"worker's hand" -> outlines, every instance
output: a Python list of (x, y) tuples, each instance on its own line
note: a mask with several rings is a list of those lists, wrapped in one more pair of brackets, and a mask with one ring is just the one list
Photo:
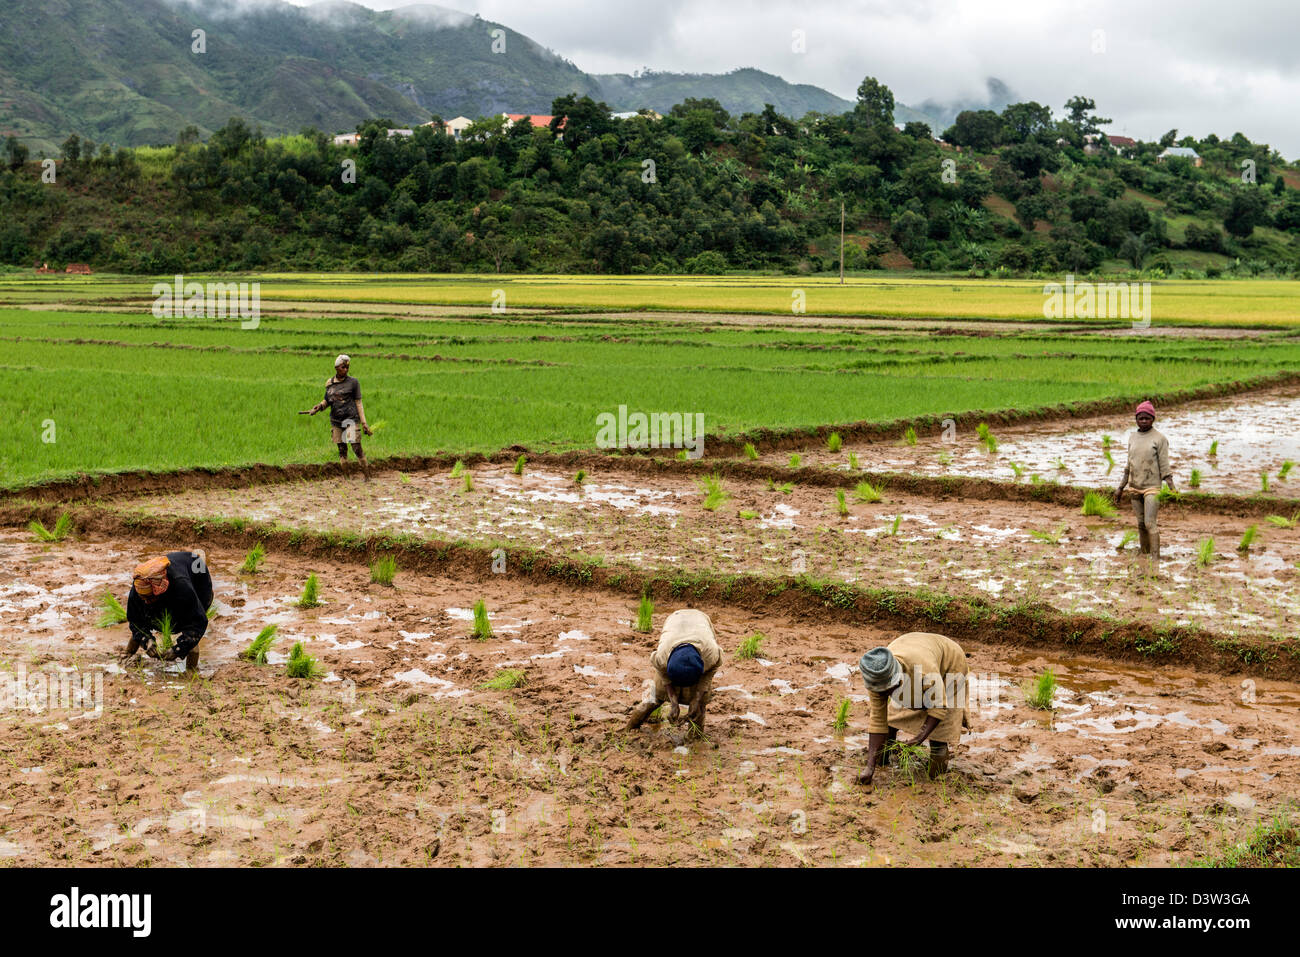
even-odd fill
[(142, 646), (146, 654), (151, 658), (158, 659), (160, 655), (156, 646), (156, 641), (155, 636), (151, 635), (142, 642)]
[(160, 660), (167, 661), (174, 661), (181, 657), (181, 654), (176, 644), (174, 644), (169, 649), (164, 652), (160, 652), (158, 656)]
[(699, 719), (703, 711), (704, 699), (704, 694), (697, 694), (690, 706), (687, 713), (687, 720), (692, 722), (699, 723)]
[(372, 430), (368, 425), (363, 425), (363, 431), (366, 436), (370, 436), (374, 434)]
[(668, 713), (668, 719), (671, 724), (677, 724), (680, 719), (680, 705), (677, 701), (673, 701), (670, 706)]
[(1122, 500), (1122, 496), (1124, 489), (1122, 485), (1121, 487), (1117, 488), (1114, 494), (1114, 500), (1116, 505), (1120, 504)]
[(906, 741), (905, 743), (910, 746), (918, 746), (924, 743), (929, 735), (922, 733)]

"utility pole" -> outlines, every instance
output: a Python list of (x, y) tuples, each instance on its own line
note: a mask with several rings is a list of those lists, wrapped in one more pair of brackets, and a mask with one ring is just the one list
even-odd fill
[(841, 231), (840, 254), (840, 284), (844, 285), (844, 248), (845, 226), (845, 211), (844, 202), (842, 198), (841, 203)]

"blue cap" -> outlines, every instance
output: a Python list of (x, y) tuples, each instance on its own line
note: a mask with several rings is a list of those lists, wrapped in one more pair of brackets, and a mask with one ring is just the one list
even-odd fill
[(698, 683), (704, 671), (702, 659), (698, 650), (692, 644), (684, 643), (674, 648), (668, 659), (666, 670), (668, 679), (675, 687), (689, 687)]

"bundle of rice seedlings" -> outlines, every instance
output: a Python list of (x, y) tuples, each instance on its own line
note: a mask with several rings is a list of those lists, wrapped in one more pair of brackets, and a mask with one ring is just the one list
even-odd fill
[(523, 685), (526, 681), (526, 673), (524, 669), (505, 668), (501, 670), (496, 677), (478, 685), (479, 690), (495, 690), (506, 691)]
[(896, 536), (899, 530), (903, 516), (900, 514), (895, 516), (886, 534), (889, 536)]
[(485, 641), (493, 638), (493, 631), (489, 619), (484, 599), (477, 599), (473, 607), (473, 626), (471, 637), (480, 641)]
[(917, 445), (917, 434), (913, 427), (909, 426), (905, 431), (903, 440), (906, 445), (913, 446)]
[(685, 449), (678, 451), (674, 457), (676, 461), (683, 462), (688, 461), (688, 456), (687, 452)]
[(240, 572), (247, 574), (252, 574), (256, 573), (266, 554), (263, 544), (259, 540), (247, 554), (241, 566)]
[(107, 627), (126, 622), (127, 614), (125, 609), (113, 594), (105, 592), (101, 597), (101, 601), (104, 611), (97, 623), (97, 627)]
[(639, 602), (634, 630), (643, 633), (650, 633), (653, 629), (653, 620), (654, 604), (648, 594), (643, 594)]
[(1066, 524), (1062, 524), (1053, 531), (1030, 530), (1028, 534), (1033, 540), (1045, 543), (1056, 545), (1060, 544), (1067, 528)]
[(399, 480), (401, 484), (411, 484), (411, 479), (407, 473), (399, 472)]
[(944, 450), (939, 452), (937, 457), (940, 464), (945, 467), (951, 465), (953, 461), (952, 455), (948, 451)]
[(1127, 546), (1138, 539), (1138, 533), (1134, 530), (1130, 529), (1125, 531), (1117, 547), (1117, 551), (1121, 551), (1126, 550)]
[(1019, 481), (1024, 475), (1024, 468), (1017, 463), (1013, 462), (1007, 463), (1013, 472), (1015, 481)]
[(862, 481), (855, 486), (854, 491), (854, 497), (859, 501), (865, 503), (874, 503), (882, 501), (883, 495), (883, 488), (875, 486), (867, 481)]
[(833, 432), (828, 436), (827, 443), (828, 450), (833, 453), (837, 453), (842, 448), (842, 439), (838, 432)]
[(465, 471), (465, 466), (463, 460), (457, 460), (453, 466), (450, 475), (451, 478), (459, 478)]
[(34, 520), (29, 523), (29, 529), (39, 541), (52, 543), (64, 541), (72, 531), (73, 525), (71, 514), (65, 512), (57, 519), (53, 531), (48, 530), (39, 520)]
[(395, 557), (391, 556), (386, 556), (379, 559), (370, 566), (370, 572), (371, 582), (391, 586), (393, 582), (397, 568)]
[(788, 462), (788, 467), (793, 468), (800, 468), (802, 462), (801, 455), (797, 453), (794, 453), (790, 455)]
[(1188, 486), (1194, 490), (1200, 487), (1202, 478), (1202, 472), (1198, 469), (1192, 469), (1189, 478)]
[(702, 506), (705, 510), (714, 511), (725, 501), (731, 498), (731, 494), (722, 488), (720, 475), (714, 474), (697, 481), (697, 485), (705, 496)]
[(1102, 435), (1102, 445), (1104, 450), (1109, 450), (1109, 449), (1113, 443), (1112, 437), (1108, 435)]
[(1219, 441), (1216, 439), (1211, 442), (1208, 453), (1208, 458), (1216, 458)]
[(913, 785), (928, 774), (929, 763), (928, 749), (923, 745), (914, 745), (895, 740), (886, 742), (883, 749), (896, 773)]
[(1286, 481), (1289, 473), (1296, 464), (1291, 460), (1285, 460), (1281, 466), (1277, 477), (1279, 480)]
[(756, 460), (760, 457), (755, 447), (751, 442), (746, 442), (743, 447), (742, 453), (746, 459), (752, 460)]
[(1257, 525), (1251, 524), (1245, 531), (1237, 547), (1238, 552), (1247, 552), (1257, 537)]
[(838, 732), (842, 732), (847, 728), (848, 720), (851, 708), (851, 701), (847, 698), (841, 698), (837, 704), (835, 716), (833, 722), (833, 731)]
[(836, 489), (835, 492), (837, 513), (842, 517), (849, 516), (849, 508), (846, 503), (845, 497), (845, 493), (843, 489)]
[(1115, 466), (1115, 461), (1109, 449), (1105, 449), (1103, 452), (1104, 459), (1107, 463), (1107, 468), (1106, 473), (1108, 476)]
[(856, 453), (850, 452), (848, 456), (848, 464), (850, 469), (855, 471), (859, 469), (859, 459)]
[(1269, 489), (1269, 476), (1268, 471), (1264, 470), (1260, 472), (1261, 493), (1268, 493)]
[(465, 492), (472, 492), (474, 488), (472, 476), (471, 472), (465, 472), (463, 476), (463, 488)]
[(262, 629), (246, 649), (241, 652), (239, 656), (258, 665), (266, 665), (268, 652), (278, 629), (278, 625), (272, 624)]
[(579, 469), (574, 477), (575, 484), (582, 485), (585, 481), (587, 477), (587, 472), (583, 469)]
[(742, 660), (750, 660), (758, 658), (761, 654), (761, 646), (767, 637), (761, 632), (756, 632), (742, 640), (734, 653), (734, 658)]
[(1203, 567), (1208, 566), (1214, 559), (1215, 542), (1212, 536), (1201, 540), (1198, 544), (1197, 549), (1197, 565)]
[(1284, 528), (1293, 528), (1300, 524), (1300, 511), (1296, 511), (1290, 518), (1278, 515), (1273, 515), (1267, 516), (1266, 520), (1270, 523), (1277, 527)]
[(286, 664), (287, 677), (303, 679), (317, 679), (326, 674), (315, 658), (306, 653), (301, 642), (296, 642), (292, 647), (289, 658)]
[(1032, 708), (1040, 710), (1050, 710), (1057, 686), (1057, 679), (1053, 670), (1049, 667), (1035, 679), (1023, 686), (1027, 704)]
[(526, 455), (521, 454), (517, 459), (514, 465), (513, 474), (518, 475), (522, 475), (527, 461)]
[(1157, 496), (1159, 502), (1163, 503), (1178, 500), (1179, 494), (1163, 484)]
[(158, 634), (156, 642), (156, 647), (161, 654), (170, 651), (173, 645), (174, 631), (174, 625), (169, 611), (164, 611), (162, 615), (158, 620)]
[(1116, 514), (1116, 509), (1111, 500), (1103, 494), (1093, 491), (1086, 491), (1082, 507), (1082, 515), (1087, 516), (1093, 516), (1105, 518), (1113, 518)]
[(755, 519), (759, 517), (759, 513), (754, 510), (740, 510), (738, 514), (741, 519), (750, 520)]
[(297, 606), (301, 608), (312, 608), (317, 607), (323, 603), (319, 599), (319, 581), (318, 576), (314, 573), (310, 573), (306, 581), (301, 596), (297, 602)]

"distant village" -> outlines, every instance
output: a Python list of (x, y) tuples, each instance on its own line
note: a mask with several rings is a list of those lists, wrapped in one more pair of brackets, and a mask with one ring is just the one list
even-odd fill
[[(464, 116), (459, 116), (447, 121), (436, 119), (421, 125), (435, 128), (459, 141), (463, 138), (466, 132), (476, 121)], [(509, 129), (526, 119), (533, 128), (549, 128), (555, 119), (554, 115), (501, 113), (499, 117), (503, 119), (505, 128)], [(610, 113), (611, 119), (626, 120), (641, 116), (654, 120), (662, 120), (662, 115), (653, 110), (646, 109), (639, 111)], [(335, 135), (332, 142), (337, 146), (355, 146), (359, 144), (360, 134), (354, 132)], [(409, 137), (414, 135), (414, 128), (392, 128), (387, 131), (389, 136)], [(562, 139), (566, 117), (561, 119), (557, 126), (557, 138)]]

